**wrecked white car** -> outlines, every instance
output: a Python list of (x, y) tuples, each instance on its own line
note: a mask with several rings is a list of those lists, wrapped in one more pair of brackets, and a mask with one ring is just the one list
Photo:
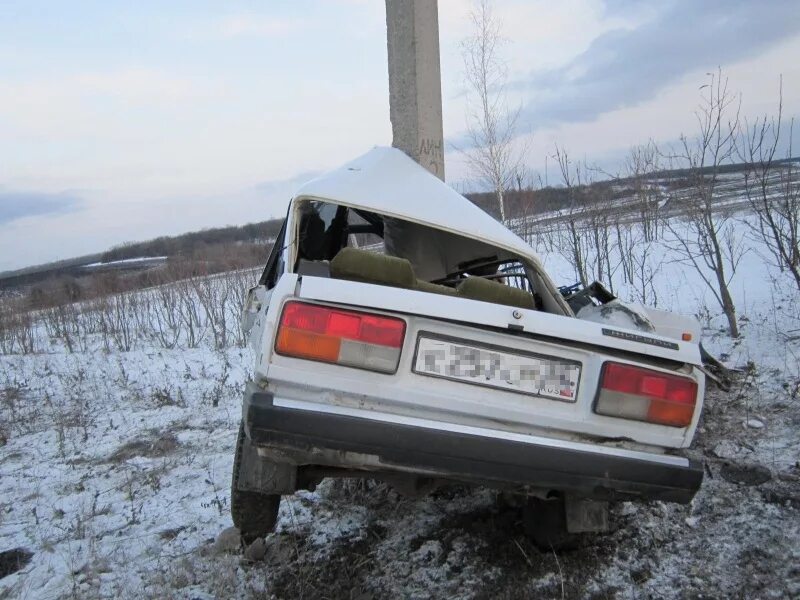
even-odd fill
[(702, 407), (705, 380), (697, 337), (690, 321), (653, 312), (645, 328), (597, 317), (578, 319), (528, 244), (403, 154), (392, 148), (376, 148), (358, 159), (303, 186), (290, 203), (288, 215), (257, 287), (251, 289), (242, 320), (255, 353), (253, 380), (247, 387), (234, 467), (231, 504), (233, 520), (246, 539), (265, 535), (275, 524), (281, 495), (312, 488), (326, 477), (380, 478), (406, 490), (426, 490), (457, 481), (503, 489), (527, 499), (526, 526), (537, 541), (552, 545), (572, 533), (605, 529), (608, 501), (650, 499), (688, 503), (702, 481), (702, 465), (679, 454), (692, 440)]

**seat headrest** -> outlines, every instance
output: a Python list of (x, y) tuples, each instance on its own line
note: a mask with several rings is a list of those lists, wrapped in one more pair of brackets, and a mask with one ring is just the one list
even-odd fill
[(349, 247), (345, 247), (340, 250), (330, 263), (331, 277), (406, 288), (415, 288), (416, 279), (411, 264), (408, 260)]
[(512, 287), (480, 277), (469, 277), (460, 283), (456, 289), (459, 296), (476, 300), (528, 309), (536, 309), (536, 304), (533, 295), (523, 290)]

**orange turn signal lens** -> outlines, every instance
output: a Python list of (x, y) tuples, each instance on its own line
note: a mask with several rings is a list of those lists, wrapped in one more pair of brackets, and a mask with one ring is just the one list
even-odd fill
[(315, 333), (294, 328), (284, 327), (279, 330), (276, 348), (279, 353), (297, 357), (328, 362), (334, 362), (338, 361), (341, 342), (340, 338)]
[(650, 399), (647, 421), (660, 424), (677, 427), (686, 427), (691, 423), (695, 408), (694, 404), (677, 403), (664, 400)]

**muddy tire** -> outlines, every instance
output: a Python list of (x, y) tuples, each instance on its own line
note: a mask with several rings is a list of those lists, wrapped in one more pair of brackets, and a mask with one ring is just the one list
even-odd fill
[(249, 443), (245, 434), (243, 425), (239, 426), (232, 477), (231, 496), (231, 514), (234, 525), (239, 529), (243, 542), (248, 545), (257, 538), (263, 538), (274, 529), (277, 520), (280, 501), (280, 494), (264, 494), (256, 492), (238, 490), (239, 473), (242, 462), (242, 457)]
[(567, 532), (565, 506), (563, 498), (543, 499), (530, 497), (524, 507), (523, 512), (523, 525), (526, 534), (540, 550), (545, 551), (566, 550), (574, 548), (578, 545), (579, 535)]

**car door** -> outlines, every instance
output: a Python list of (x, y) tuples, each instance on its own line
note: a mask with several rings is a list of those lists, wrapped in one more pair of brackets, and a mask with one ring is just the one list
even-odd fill
[(263, 272), (257, 285), (249, 289), (242, 313), (240, 322), (243, 332), (251, 344), (260, 338), (259, 331), (263, 329), (264, 317), (274, 288), (285, 269), (285, 261), (284, 256), (286, 233), (286, 221), (285, 219), (277, 236)]

